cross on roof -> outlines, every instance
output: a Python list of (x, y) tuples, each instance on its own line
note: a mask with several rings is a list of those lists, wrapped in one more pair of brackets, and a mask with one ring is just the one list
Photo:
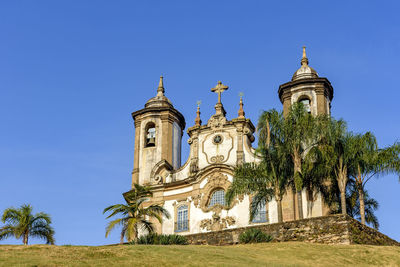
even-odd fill
[(211, 89), (212, 92), (216, 92), (218, 95), (218, 103), (221, 104), (221, 93), (228, 89), (229, 87), (225, 85), (223, 85), (221, 81), (218, 81), (218, 83), (215, 87)]

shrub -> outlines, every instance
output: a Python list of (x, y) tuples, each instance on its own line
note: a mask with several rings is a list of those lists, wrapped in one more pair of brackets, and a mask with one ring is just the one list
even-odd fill
[(144, 235), (139, 237), (136, 242), (134, 241), (133, 240), (132, 244), (157, 244), (158, 240), (158, 235), (155, 233), (149, 233), (151, 234)]
[(159, 244), (164, 245), (174, 245), (172, 244), (179, 245), (185, 245), (187, 244), (187, 240), (186, 237), (179, 235), (171, 234), (173, 235), (160, 235), (159, 238)]
[(159, 235), (155, 233), (152, 233), (139, 237), (137, 241), (136, 242), (132, 242), (132, 244), (145, 244), (164, 245), (186, 245), (187, 241), (186, 237), (179, 235), (171, 234), (173, 235)]
[(273, 239), (271, 236), (263, 232), (259, 229), (248, 229), (240, 234), (239, 239), (240, 243), (252, 243), (269, 242)]

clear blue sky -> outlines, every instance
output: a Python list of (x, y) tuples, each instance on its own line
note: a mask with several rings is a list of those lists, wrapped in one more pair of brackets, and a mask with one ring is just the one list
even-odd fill
[[(394, 1), (224, 1), (10, 1), (0, 3), (0, 210), (25, 203), (32, 204), (36, 212), (45, 211), (53, 216), (57, 244), (81, 244), (96, 245), (119, 242), (118, 230), (109, 239), (104, 237), (106, 221), (102, 211), (104, 207), (123, 201), (121, 193), (130, 189), (134, 142), (134, 126), (130, 113), (141, 108), (147, 100), (155, 95), (159, 76), (164, 75), (167, 96), (185, 117), (188, 127), (194, 124), (196, 101), (201, 99), (202, 119), (204, 123), (212, 115), (217, 96), (209, 90), (220, 80), (231, 87), (222, 98), (229, 119), (237, 116), (239, 92), (244, 92), (245, 113), (255, 124), (261, 111), (273, 108), (282, 109), (277, 93), (278, 86), (288, 81), (300, 65), (301, 47), (306, 44), (310, 64), (321, 76), (329, 78), (335, 90), (332, 106), (333, 117), (346, 119), (350, 129), (357, 132), (373, 131), (382, 147), (400, 139), (399, 99), (400, 47), (400, 5)], [(371, 195), (379, 201), (380, 207), (377, 213), (383, 233), (400, 241), (399, 221), (400, 217), (400, 184), (396, 176), (386, 176), (370, 182), (367, 187)], [(187, 135), (185, 131), (183, 143), (183, 163), (188, 155)], [(0, 244), (20, 242), (9, 238)]]

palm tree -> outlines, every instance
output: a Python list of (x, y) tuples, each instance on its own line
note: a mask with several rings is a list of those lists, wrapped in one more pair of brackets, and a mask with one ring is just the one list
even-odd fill
[[(284, 144), (288, 153), (292, 159), (293, 165), (293, 180), (295, 187), (298, 203), (299, 218), (303, 219), (302, 198), (302, 191), (304, 187), (304, 181), (313, 177), (311, 173), (306, 173), (313, 170), (312, 166), (316, 163), (315, 153), (313, 153), (308, 156), (307, 155), (311, 150), (319, 144), (323, 135), (325, 127), (326, 116), (319, 116), (315, 117), (308, 113), (302, 103), (294, 103), (291, 107), (289, 112), (284, 122), (283, 127)], [(315, 184), (311, 187), (309, 187), (309, 196), (312, 189), (319, 188), (323, 181), (320, 179), (309, 182)], [(310, 201), (314, 200), (312, 197)]]
[(360, 139), (357, 145), (358, 151), (357, 156), (355, 159), (356, 165), (352, 175), (355, 181), (355, 184), (358, 190), (359, 206), (361, 222), (362, 224), (366, 224), (365, 201), (365, 185), (370, 179), (379, 175), (390, 173), (397, 173), (400, 177), (400, 144), (396, 143), (391, 146), (381, 149), (378, 148), (376, 137), (371, 133), (367, 131)]
[(18, 209), (14, 208), (9, 208), (5, 210), (2, 216), (2, 222), (6, 224), (0, 228), (0, 240), (13, 236), (18, 239), (22, 238), (24, 246), (28, 244), (28, 238), (33, 237), (43, 239), (45, 240), (47, 244), (54, 244), (54, 229), (50, 226), (51, 222), (51, 219), (49, 215), (45, 213), (41, 212), (34, 215), (32, 213), (33, 208), (29, 205), (25, 204)]
[(152, 194), (149, 187), (142, 186), (138, 184), (134, 184), (134, 189), (126, 195), (127, 203), (125, 204), (120, 204), (112, 205), (104, 209), (103, 213), (110, 212), (112, 213), (105, 218), (110, 218), (118, 214), (122, 217), (109, 222), (106, 228), (106, 238), (111, 231), (118, 225), (122, 226), (120, 242), (122, 244), (125, 237), (128, 241), (137, 240), (138, 236), (139, 230), (144, 230), (150, 233), (154, 231), (153, 223), (148, 220), (148, 218), (155, 218), (160, 224), (162, 221), (162, 216), (170, 218), (169, 212), (160, 205), (154, 204), (147, 206), (145, 203)]
[(235, 196), (244, 194), (253, 195), (250, 211), (250, 219), (251, 221), (263, 202), (268, 202), (273, 196), (277, 202), (278, 218), (278, 222), (283, 222), (282, 209), (282, 199), (287, 189), (290, 177), (293, 172), (292, 168), (293, 164), (287, 160), (288, 156), (284, 150), (282, 133), (283, 115), (275, 110), (262, 113), (258, 123), (259, 137), (259, 145), (257, 150), (258, 154), (262, 157), (262, 161), (258, 164), (252, 163), (245, 163), (234, 168), (234, 180), (226, 194), (227, 203), (231, 203)]
[[(351, 179), (348, 184), (347, 193), (346, 191), (347, 214), (354, 218), (354, 219), (361, 220), (360, 214), (360, 210), (359, 193), (358, 189), (355, 185), (355, 180)], [(364, 198), (365, 212), (365, 217), (366, 223), (370, 224), (374, 228), (378, 230), (379, 226), (379, 222), (377, 216), (373, 213), (378, 209), (379, 205), (376, 200), (369, 196), (368, 192), (365, 189), (363, 193)]]
[(346, 123), (342, 120), (336, 120), (331, 118), (328, 125), (327, 137), (327, 146), (323, 147), (324, 153), (324, 157), (328, 159), (327, 162), (330, 162), (326, 165), (331, 169), (330, 176), (334, 178), (340, 193), (340, 205), (342, 214), (347, 214), (346, 190), (349, 176), (354, 170), (356, 163), (357, 155), (360, 153), (359, 144), (363, 136), (358, 134), (355, 135), (347, 131)]
[(302, 165), (302, 178), (303, 188), (305, 189), (307, 202), (307, 217), (311, 217), (314, 204), (314, 202), (316, 199), (317, 193), (321, 193), (322, 198), (325, 200), (329, 198), (330, 184), (328, 181), (330, 169), (329, 167), (330, 163), (330, 158), (324, 156), (325, 150), (323, 150), (325, 146), (321, 143), (314, 146), (308, 151), (304, 157)]

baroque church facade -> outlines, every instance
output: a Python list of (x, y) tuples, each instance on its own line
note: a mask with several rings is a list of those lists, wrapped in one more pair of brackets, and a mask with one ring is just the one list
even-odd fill
[[(183, 115), (173, 107), (172, 103), (164, 94), (163, 78), (161, 76), (156, 96), (147, 101), (144, 108), (132, 113), (135, 127), (134, 166), (132, 174), (132, 188), (134, 183), (151, 186), (153, 195), (147, 203), (161, 205), (170, 212), (171, 219), (164, 218), (162, 224), (154, 222), (156, 231), (163, 234), (191, 234), (261, 224), (278, 222), (277, 204), (274, 199), (261, 206), (253, 220), (250, 220), (251, 196), (240, 196), (227, 206), (224, 196), (233, 180), (233, 170), (236, 165), (246, 162), (258, 162), (262, 159), (256, 154), (252, 144), (254, 140), (255, 126), (245, 115), (242, 98), (240, 102), (238, 116), (228, 121), (220, 96), (228, 87), (220, 82), (212, 89), (218, 96), (214, 114), (203, 124), (200, 118), (200, 111), (198, 106), (194, 125), (188, 128), (190, 151), (189, 157), (181, 167), (181, 145), (185, 122)], [(316, 71), (308, 65), (304, 47), (301, 66), (294, 74), (291, 81), (279, 86), (278, 95), (283, 107), (284, 114), (288, 113), (291, 103), (302, 101), (312, 115), (329, 114), (334, 90), (327, 78), (319, 77)], [(299, 218), (297, 199), (292, 190), (288, 190), (282, 201), (283, 221), (295, 220)], [(305, 218), (327, 215), (330, 211), (318, 194), (311, 213), (307, 214), (306, 195), (303, 191), (303, 213)]]

